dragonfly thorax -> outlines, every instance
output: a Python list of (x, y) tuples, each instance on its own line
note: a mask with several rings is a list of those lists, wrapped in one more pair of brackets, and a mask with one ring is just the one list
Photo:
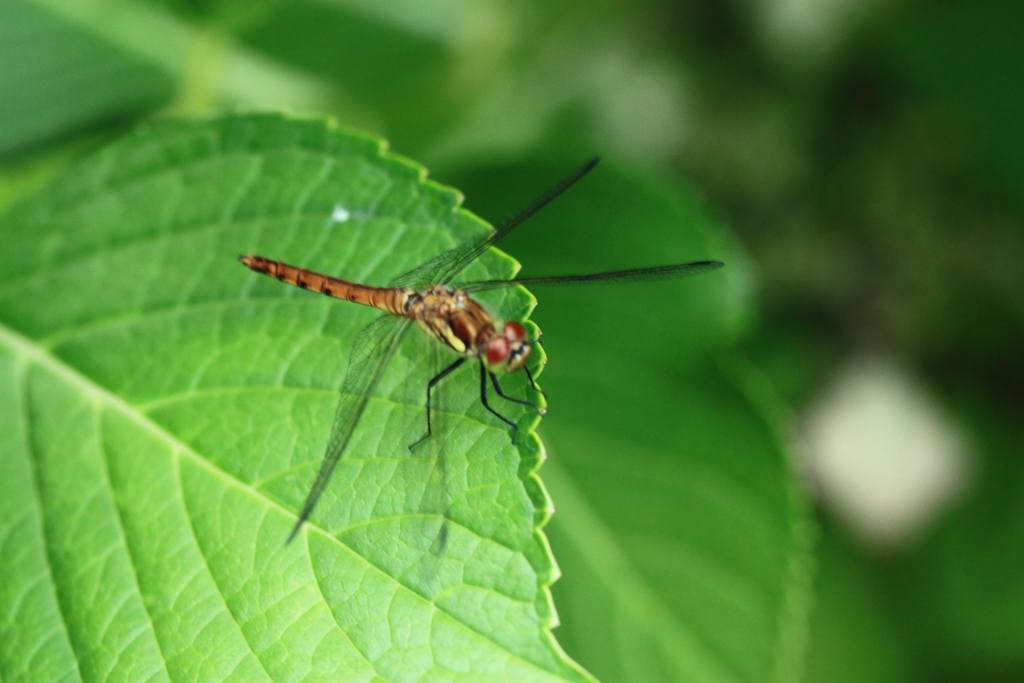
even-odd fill
[(411, 294), (408, 299), (407, 314), (430, 336), (461, 354), (470, 357), (481, 357), (492, 370), (504, 370), (512, 373), (524, 365), (530, 353), (530, 347), (526, 342), (526, 331), (519, 322), (509, 322), (499, 329), (495, 321), (486, 310), (465, 291), (444, 285), (434, 285), (423, 291)]

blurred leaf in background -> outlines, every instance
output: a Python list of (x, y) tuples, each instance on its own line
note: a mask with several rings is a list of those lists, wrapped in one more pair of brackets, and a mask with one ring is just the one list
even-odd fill
[(21, 151), (33, 145), (81, 131), (100, 123), (134, 119), (168, 103), (174, 94), (175, 84), (171, 75), (142, 55), (134, 54), (51, 12), (46, 6), (20, 0), (11, 0), (0, 5), (0, 90), (4, 98), (0, 111), (0, 155)]
[[(538, 316), (552, 361), (545, 373), (550, 415), (542, 430), (553, 457), (545, 480), (560, 510), (550, 526), (552, 543), (567, 579), (554, 592), (564, 624), (559, 633), (566, 647), (602, 680), (789, 680), (801, 657), (801, 627), (807, 611), (808, 535), (806, 512), (789, 478), (786, 457), (777, 431), (778, 400), (757, 390), (757, 373), (735, 362), (726, 350), (749, 323), (749, 283), (743, 258), (695, 195), (611, 163), (506, 241), (507, 248), (525, 261), (524, 274), (611, 268), (673, 260), (671, 255), (715, 253), (729, 264), (721, 279), (646, 286), (540, 291)], [(489, 216), (509, 212), (515, 188), (529, 187), (552, 175), (551, 169), (536, 163), (490, 170), (466, 186), (474, 208)]]
[[(718, 257), (728, 268), (700, 280), (652, 285), (535, 292), (551, 362), (542, 380), (552, 409), (540, 429), (552, 460), (541, 474), (559, 511), (547, 528), (564, 577), (552, 588), (563, 626), (554, 632), (570, 654), (602, 680), (796, 680), (821, 681), (1015, 681), (1024, 678), (1020, 550), (1020, 417), (1024, 410), (1024, 239), (1021, 68), (1024, 10), (1014, 1), (965, 2), (730, 0), (522, 3), (511, 0), (303, 0), (292, 2), (149, 0), (9, 0), (0, 11), (0, 207), (27, 197), (72, 158), (121, 134), (129, 123), (166, 115), (197, 116), (231, 107), (284, 108), (339, 121), (381, 136), (466, 194), (469, 208), (498, 222), (563, 172), (597, 152), (607, 157), (597, 172), (501, 245), (532, 275), (592, 271)], [(930, 417), (963, 441), (956, 481), (901, 544), (881, 546), (865, 538), (822, 486), (816, 515), (823, 519), (817, 606), (808, 619), (814, 523), (789, 465), (824, 457), (792, 436), (864, 357), (890, 359), (893, 372), (863, 394), (876, 409), (893, 377), (917, 388)], [(911, 428), (886, 443), (883, 424), (867, 421), (861, 431), (889, 447), (854, 453), (847, 467), (863, 476), (933, 457)], [(894, 479), (876, 486), (900, 494)]]

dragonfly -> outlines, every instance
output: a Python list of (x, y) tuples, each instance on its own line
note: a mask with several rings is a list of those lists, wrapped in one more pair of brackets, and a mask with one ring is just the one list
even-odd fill
[(332, 431), (320, 468), (289, 536), (289, 543), (309, 518), (347, 448), (371, 396), (408, 331), (415, 326), (459, 356), (426, 383), (426, 434), (408, 447), (412, 449), (432, 436), (431, 395), (437, 385), (470, 360), (479, 366), (480, 401), (487, 410), (511, 428), (514, 445), (519, 426), (494, 408), (488, 400), (488, 378), (499, 398), (535, 409), (542, 416), (545, 411), (534, 402), (506, 395), (502, 390), (496, 373), (514, 373), (522, 368), (532, 389), (542, 394), (526, 364), (538, 339), (529, 339), (524, 326), (518, 321), (501, 321), (472, 296), (478, 292), (517, 286), (575, 285), (645, 282), (682, 278), (715, 270), (725, 265), (718, 261), (702, 261), (591, 274), (488, 280), (451, 284), (462, 271), (488, 249), (589, 173), (600, 160), (595, 156), (491, 232), (459, 244), (380, 287), (344, 280), (256, 255), (241, 255), (238, 260), (251, 269), (297, 287), (382, 310), (386, 314), (374, 320), (357, 335), (351, 352)]

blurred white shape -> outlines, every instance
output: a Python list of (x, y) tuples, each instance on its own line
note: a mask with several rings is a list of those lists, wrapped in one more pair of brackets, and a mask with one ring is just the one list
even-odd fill
[(607, 147), (615, 147), (624, 155), (643, 160), (668, 156), (680, 146), (690, 125), (686, 83), (683, 74), (669, 64), (622, 45), (608, 47), (591, 60), (588, 73), (580, 73), (597, 118), (598, 134)]
[(851, 34), (863, 17), (880, 6), (886, 0), (748, 0), (754, 4), (760, 17), (765, 38), (778, 55), (787, 61), (799, 63), (814, 63), (826, 60), (845, 46), (847, 36)]
[(594, 40), (565, 29), (548, 38), (542, 48), (533, 51), (530, 63), (511, 66), (501, 75), (490, 80), (488, 88), (456, 128), (424, 154), (431, 166), (478, 158), (488, 164), (503, 158), (519, 158), (523, 150), (541, 142), (558, 116), (582, 107), (592, 120), (593, 145), (603, 153), (653, 164), (671, 158), (687, 137), (690, 127), (692, 101), (688, 95), (686, 74), (677, 65), (649, 52), (644, 45), (619, 39)]
[(805, 469), (822, 500), (853, 527), (856, 534), (873, 546), (893, 548), (910, 544), (966, 484), (968, 458), (963, 438), (926, 391), (905, 367), (890, 358), (861, 358), (850, 363), (807, 414), (803, 422)]
[(331, 217), (331, 223), (342, 223), (347, 221), (351, 215), (348, 210), (339, 204), (334, 207)]

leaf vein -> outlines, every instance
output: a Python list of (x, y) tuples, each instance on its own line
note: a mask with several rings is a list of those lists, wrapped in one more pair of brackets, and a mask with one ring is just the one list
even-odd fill
[[(93, 426), (96, 437), (96, 445), (100, 452), (103, 465), (103, 473), (105, 484), (114, 508), (114, 520), (117, 526), (118, 536), (128, 557), (134, 591), (134, 595), (142, 606), (148, 623), (148, 629), (161, 653), (161, 665), (169, 681), (171, 677), (166, 667), (167, 654), (164, 650), (151, 614), (143, 594), (137, 571), (137, 562), (124, 527), (123, 512), (118, 502), (110, 474), (109, 454), (105, 444), (101, 413), (103, 406), (97, 402), (93, 407)], [(126, 595), (121, 605), (113, 611), (111, 621), (101, 630), (104, 634), (114, 621), (114, 617), (124, 608), (132, 596)], [(147, 630), (140, 630), (128, 644), (132, 644), (144, 635)], [(127, 646), (116, 654), (119, 662)]]
[[(337, 619), (324, 592), (320, 577), (312, 563), (313, 562), (309, 562), (309, 569), (314, 578), (318, 592), (325, 605), (327, 605), (332, 619), (339, 629), (355, 650), (370, 667), (373, 672), (384, 681), (388, 680), (381, 673), (370, 659), (367, 654), (360, 649), (347, 631)], [(307, 556), (311, 559), (313, 555), (306, 536)]]
[[(207, 575), (212, 583), (217, 587), (217, 591), (225, 610), (230, 616), (243, 640), (269, 680), (273, 679), (259, 655), (255, 650), (246, 633), (244, 628), (229, 604), (221, 587), (217, 582), (216, 577), (210, 566), (209, 560), (204, 551), (196, 533), (193, 516), (186, 502), (186, 498), (183, 482), (181, 478), (180, 459), (182, 451), (176, 448), (174, 452), (176, 482), (178, 486), (189, 527), (189, 533), (199, 556), (202, 560)], [(239, 658), (239, 662), (236, 666), (240, 665), (243, 658)]]
[[(37, 458), (31, 433), (31, 420), (28, 407), (29, 403), (28, 388), (25, 379), (29, 364), (20, 360), (15, 373), (15, 395), (19, 397), (18, 403), (19, 425), (28, 455), (27, 461), (30, 468), (33, 491), (33, 499), (39, 521), (42, 550), (42, 555), (50, 586), (57, 586), (54, 576), (52, 552), (48, 541), (42, 499), (42, 489), (37, 464)], [(81, 666), (82, 654), (76, 646), (76, 639), (72, 638), (68, 623), (68, 610), (59, 591), (54, 590), (52, 596), (56, 605), (62, 633), (65, 641), (74, 654), (75, 672), (81, 681)]]

